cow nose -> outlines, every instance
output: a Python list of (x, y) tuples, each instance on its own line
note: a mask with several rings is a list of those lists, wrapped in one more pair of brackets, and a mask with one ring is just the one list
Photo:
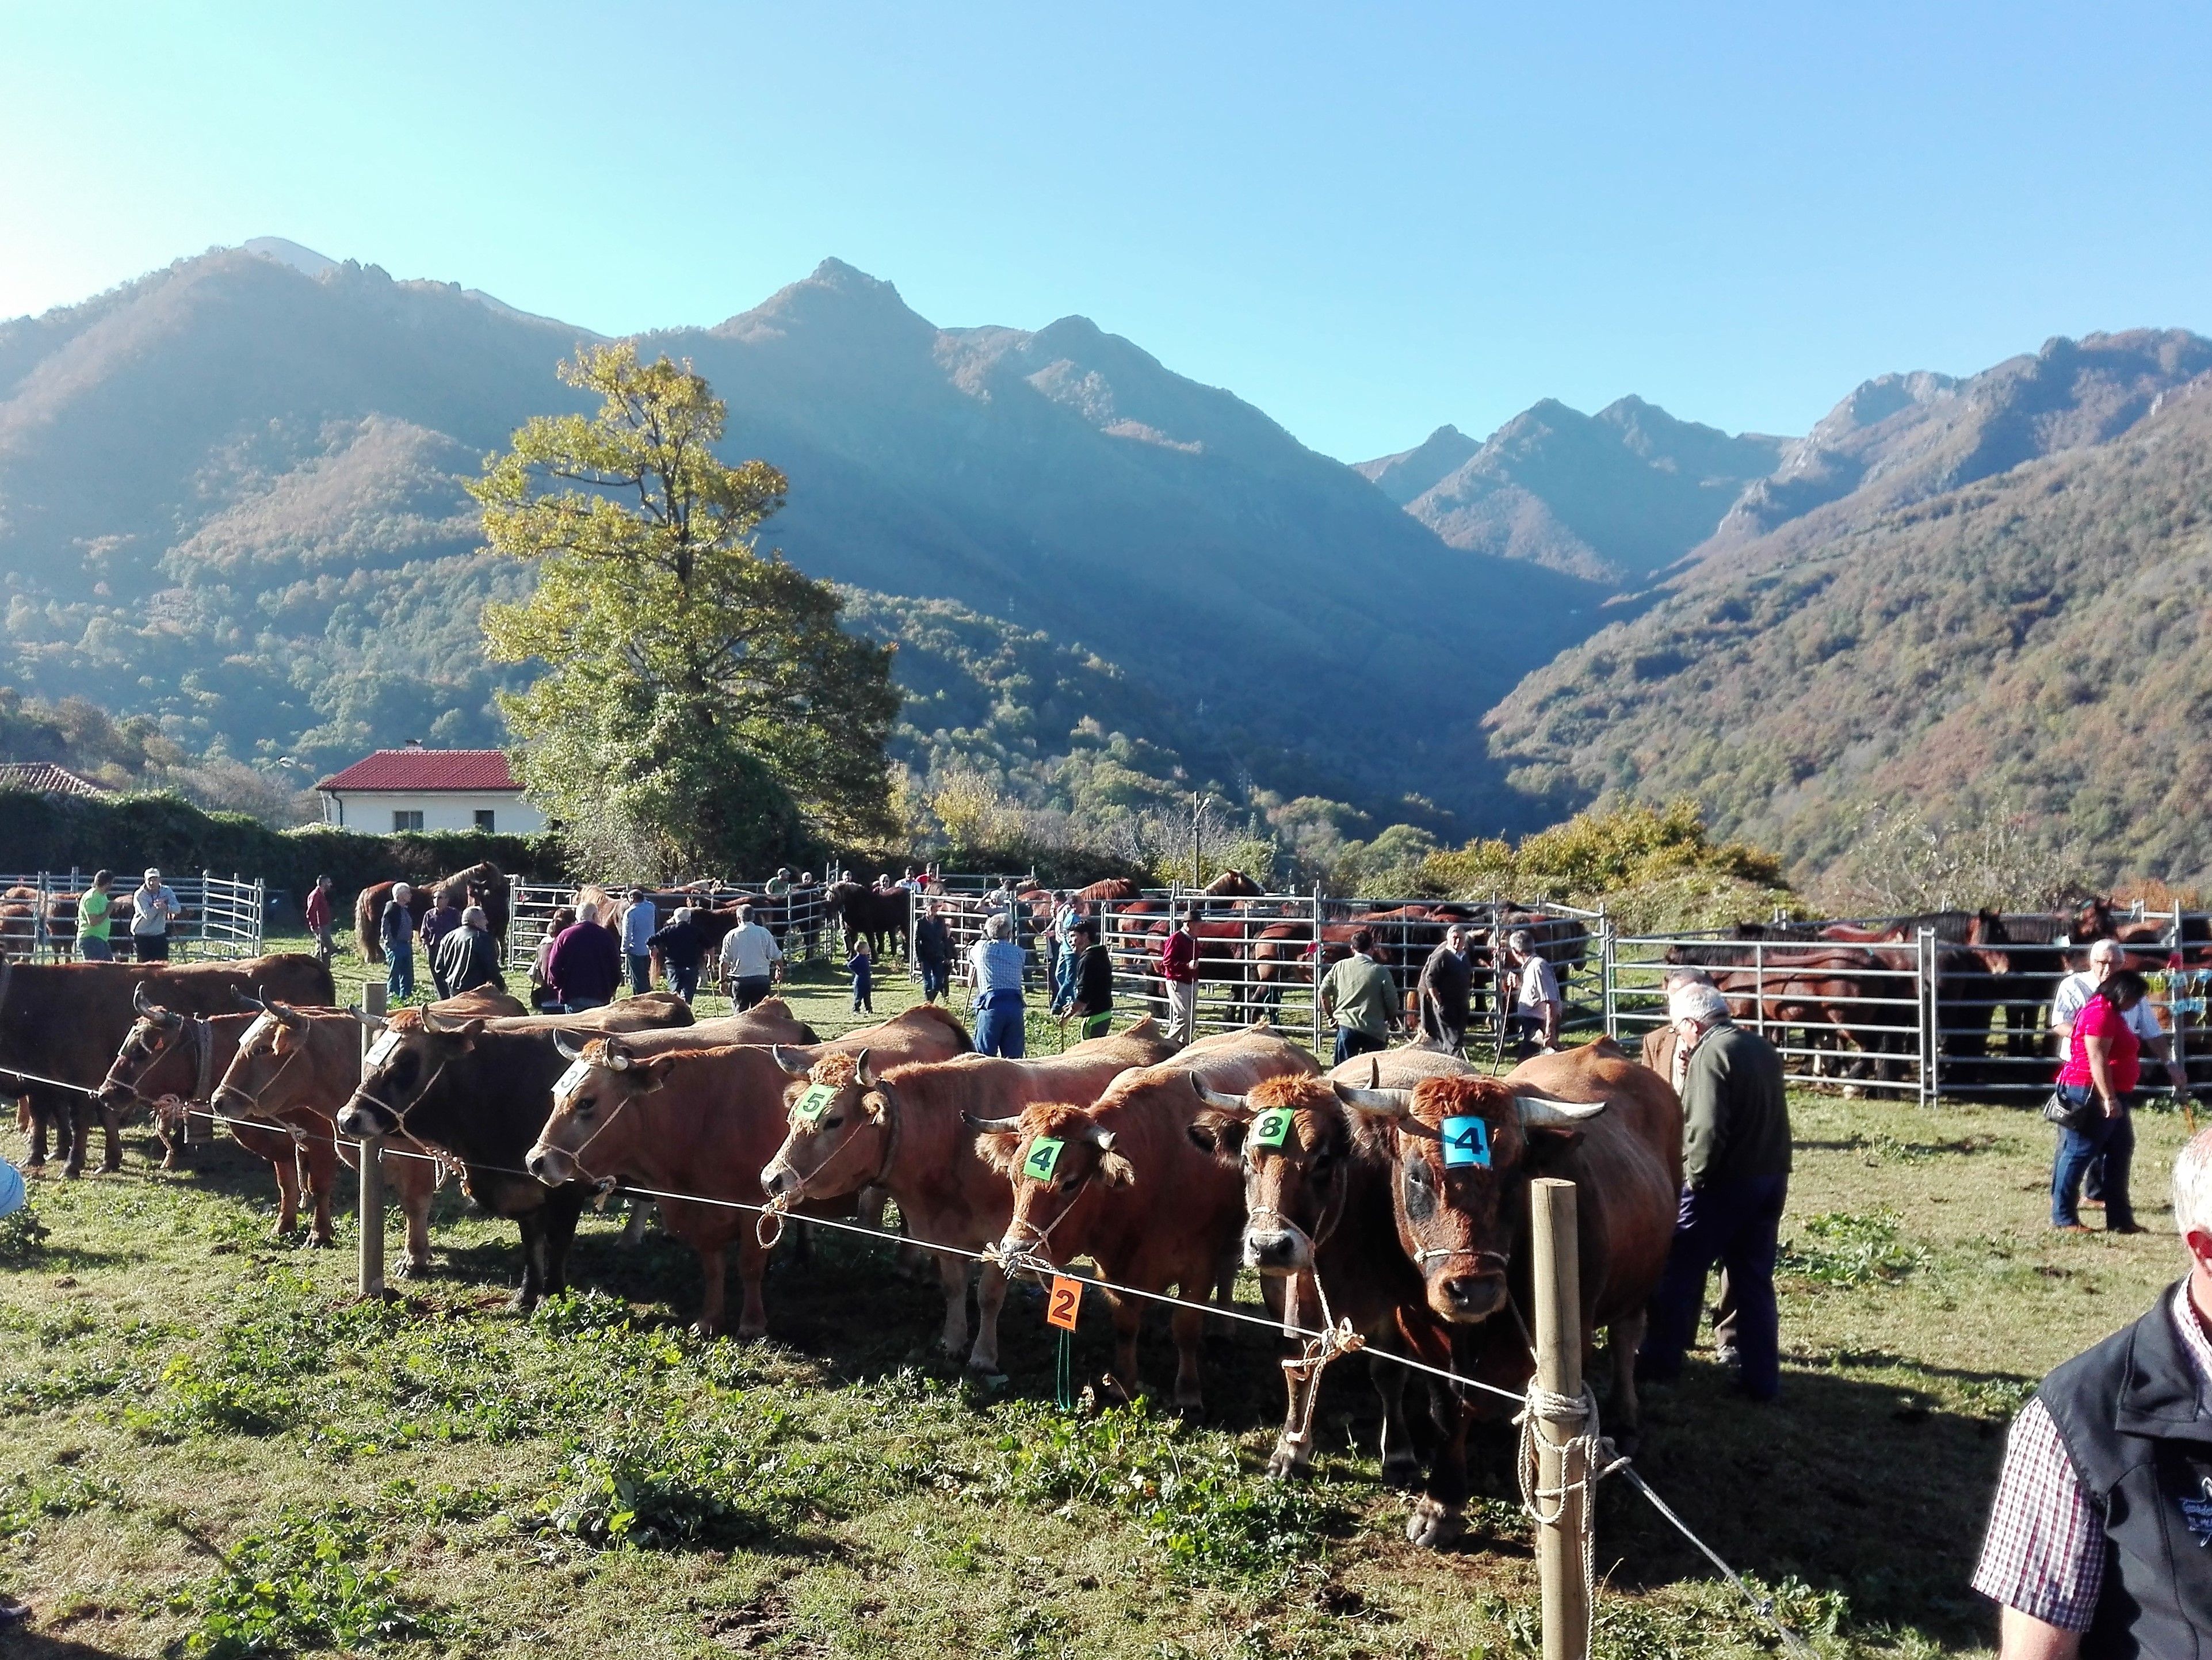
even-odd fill
[(559, 1186), (565, 1178), (561, 1156), (553, 1150), (541, 1146), (534, 1146), (526, 1155), (524, 1162), (526, 1169), (532, 1176), (546, 1186)]
[(1496, 1310), (1504, 1299), (1503, 1278), (1493, 1274), (1463, 1274), (1450, 1276), (1442, 1282), (1441, 1289), (1455, 1318), (1479, 1319)]
[(336, 1127), (341, 1133), (358, 1139), (380, 1136), (386, 1134), (387, 1128), (381, 1120), (381, 1116), (374, 1109), (361, 1105), (352, 1105), (342, 1111), (336, 1122)]
[(1246, 1266), (1259, 1270), (1284, 1270), (1297, 1267), (1296, 1240), (1287, 1231), (1248, 1232), (1245, 1237), (1243, 1255)]
[(771, 1196), (781, 1196), (791, 1188), (796, 1186), (796, 1177), (787, 1167), (778, 1164), (771, 1166), (763, 1171), (763, 1185), (766, 1193)]

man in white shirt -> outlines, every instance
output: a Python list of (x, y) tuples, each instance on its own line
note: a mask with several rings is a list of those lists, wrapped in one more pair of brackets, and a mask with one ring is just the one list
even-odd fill
[(725, 937), (718, 954), (718, 964), (726, 989), (739, 1012), (752, 1007), (768, 995), (784, 957), (770, 930), (752, 921), (750, 906), (738, 908), (737, 926)]
[(131, 932), (136, 958), (140, 962), (167, 961), (169, 954), (168, 927), (182, 910), (174, 891), (166, 885), (157, 867), (146, 869), (141, 887), (133, 891)]
[(1504, 968), (1515, 988), (1512, 1020), (1521, 1034), (1517, 1049), (1523, 1059), (1534, 1046), (1548, 1054), (1557, 1049), (1563, 1006), (1555, 972), (1547, 961), (1534, 951), (1528, 932), (1516, 929), (1507, 937)]
[(621, 934), (633, 995), (642, 995), (651, 989), (650, 939), (658, 928), (657, 908), (641, 886), (631, 889), (629, 905), (623, 915)]
[[(2068, 975), (2057, 986), (2051, 1007), (2049, 1023), (2057, 1041), (2057, 1058), (2063, 1064), (2070, 1053), (2072, 1025), (2099, 986), (2127, 964), (2128, 952), (2117, 939), (2098, 939), (2088, 947), (2088, 970)], [(2176, 1091), (2185, 1096), (2189, 1089), (2185, 1068), (2170, 1055), (2167, 1035), (2161, 1027), (2147, 997), (2127, 1010), (2124, 1017), (2141, 1044), (2144, 1059), (2161, 1061)], [(2092, 1161), (2084, 1183), (2082, 1203), (2100, 1206), (2104, 1201), (2104, 1159), (2100, 1157)]]

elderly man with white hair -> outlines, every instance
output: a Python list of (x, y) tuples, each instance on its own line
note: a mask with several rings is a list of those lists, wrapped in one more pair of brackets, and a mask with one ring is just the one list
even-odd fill
[(413, 889), (409, 883), (398, 882), (394, 884), (380, 918), (379, 938), (387, 962), (387, 999), (394, 1006), (412, 994), (414, 988), (413, 946), (416, 930), (412, 907)]
[(983, 934), (969, 950), (968, 962), (971, 975), (972, 1002), (975, 1012), (975, 1044), (978, 1054), (1018, 1059), (1025, 1055), (1025, 1017), (1023, 992), (1025, 959), (1022, 947), (1013, 941), (1012, 919), (1005, 911), (994, 911), (985, 917)]
[[(2055, 990), (2048, 1023), (2056, 1039), (2056, 1055), (2063, 1062), (2070, 1052), (2072, 1028), (2082, 1009), (2112, 976), (2128, 965), (2129, 953), (2119, 941), (2105, 938), (2088, 946), (2087, 970), (2065, 976)], [(2148, 998), (2126, 1011), (2127, 1024), (2139, 1043), (2142, 1057), (2163, 1062), (2170, 1081), (2179, 1094), (2189, 1093), (2185, 1069), (2171, 1055), (2168, 1036), (2161, 1028)], [(2101, 1153), (2088, 1164), (2081, 1201), (2093, 1207), (2105, 1204), (2108, 1162)]]
[(461, 912), (460, 926), (447, 933), (434, 949), (434, 977), (450, 997), (487, 985), (505, 988), (499, 965), (496, 943), (490, 933), (487, 913), (481, 906), (471, 905)]
[(1549, 1054), (1558, 1049), (1563, 1003), (1556, 973), (1548, 961), (1534, 950), (1528, 932), (1516, 928), (1507, 936), (1500, 979), (1512, 989), (1510, 1019), (1517, 1036), (1516, 1055), (1524, 1060), (1535, 1049)]
[(1724, 1266), (1735, 1301), (1741, 1391), (1756, 1402), (1771, 1402), (1779, 1393), (1778, 1323), (1772, 1277), (1793, 1152), (1781, 1057), (1764, 1037), (1735, 1026), (1722, 994), (1709, 984), (1682, 983), (1668, 994), (1684, 1114), (1684, 1183), (1670, 1257), (1651, 1302), (1647, 1335), (1638, 1358), (1638, 1376), (1661, 1383), (1676, 1377), (1696, 1329), (1708, 1274), (1716, 1263)]
[(2173, 1214), (2190, 1271), (2134, 1323), (2051, 1372), (2014, 1422), (1974, 1589), (2000, 1604), (2000, 1660), (2074, 1660), (2076, 1656), (2160, 1657), (2203, 1653), (2212, 1626), (2212, 1128), (2197, 1133), (2177, 1158), (2172, 1181)]

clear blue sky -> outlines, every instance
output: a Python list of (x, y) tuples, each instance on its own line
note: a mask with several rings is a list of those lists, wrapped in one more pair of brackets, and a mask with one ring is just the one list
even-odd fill
[(1075, 312), (1262, 407), (1311, 446), (1351, 460), (1407, 445), (1448, 420), (1478, 435), (1543, 395), (1592, 409), (1627, 391), (1727, 428), (1799, 433), (1861, 378), (1895, 368), (1969, 372), (2058, 334), (2147, 325), (2212, 327), (2211, 7), (2174, 5), (1528, 6), (1057, 6), (61, 5), (0, 1), (0, 318), (73, 301), (182, 255), (270, 233), (407, 276), (447, 278), (606, 332), (725, 318), (835, 254), (885, 278), (935, 322), (1034, 325)]

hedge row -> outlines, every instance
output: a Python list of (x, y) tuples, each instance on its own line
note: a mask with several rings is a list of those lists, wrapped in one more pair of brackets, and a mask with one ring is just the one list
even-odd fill
[(345, 903), (362, 887), (382, 880), (443, 876), (489, 858), (506, 871), (538, 879), (559, 880), (564, 862), (557, 838), (464, 832), (427, 832), (376, 835), (321, 826), (278, 832), (245, 815), (207, 812), (177, 797), (161, 794), (99, 800), (0, 790), (0, 871), (16, 873), (112, 870), (126, 886), (149, 864), (175, 875), (205, 872), (265, 879), (270, 889), (287, 891), (297, 906), (319, 873), (329, 873)]

